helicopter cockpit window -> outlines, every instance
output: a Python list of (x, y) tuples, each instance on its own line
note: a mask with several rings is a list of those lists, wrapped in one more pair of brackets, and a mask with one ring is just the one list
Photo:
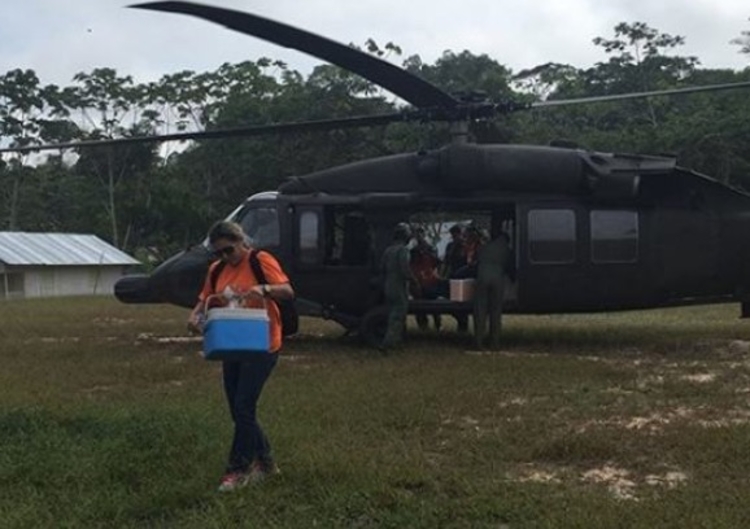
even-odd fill
[(591, 253), (592, 261), (596, 263), (617, 263), (636, 262), (638, 255), (638, 217), (637, 212), (620, 210), (596, 210), (591, 212)]
[(576, 220), (574, 211), (567, 209), (541, 209), (528, 211), (528, 226), (529, 258), (532, 263), (556, 264), (571, 263), (576, 260)]
[(300, 262), (307, 264), (314, 264), (318, 263), (319, 249), (319, 216), (317, 212), (313, 211), (303, 211), (299, 218), (299, 254)]
[(248, 208), (241, 216), (239, 222), (250, 239), (253, 246), (261, 248), (280, 246), (280, 234), (278, 217), (277, 212), (275, 207), (266, 207), (262, 208)]

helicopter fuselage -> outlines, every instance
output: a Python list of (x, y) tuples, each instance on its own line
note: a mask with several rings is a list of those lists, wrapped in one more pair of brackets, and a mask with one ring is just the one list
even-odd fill
[[(254, 245), (271, 251), (280, 259), (292, 279), (302, 313), (335, 319), (347, 327), (356, 327), (364, 316), (382, 304), (379, 259), (391, 239), (392, 228), (401, 221), (430, 226), (437, 241), (452, 223), (475, 221), (494, 236), (502, 230), (509, 234), (514, 251), (516, 273), (505, 303), (509, 312), (542, 313), (619, 310), (721, 300), (744, 300), (750, 281), (748, 274), (750, 197), (712, 179), (678, 167), (672, 158), (594, 153), (577, 149), (505, 145), (452, 145), (436, 151), (393, 156), (351, 164), (289, 180), (278, 192), (253, 195), (228, 218), (242, 224)], [(192, 307), (206, 272), (209, 253), (205, 242), (167, 261), (148, 280), (149, 290), (162, 300)], [(470, 304), (444, 299), (412, 300), (412, 311), (455, 313), (470, 310)]]

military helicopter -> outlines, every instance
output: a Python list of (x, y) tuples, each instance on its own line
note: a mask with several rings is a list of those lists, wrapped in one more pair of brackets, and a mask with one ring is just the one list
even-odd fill
[[(528, 109), (747, 87), (749, 82), (575, 99), (519, 103), (456, 97), (386, 61), (309, 32), (251, 14), (187, 2), (141, 3), (130, 7), (192, 15), (268, 41), (304, 52), (356, 73), (404, 99), (411, 107), (396, 113), (154, 136), (39, 146), (3, 151), (94, 146), (151, 141), (207, 139), (382, 125), (397, 122), (443, 121), (450, 123), (453, 141), (442, 148), (369, 159), (289, 179), (277, 189), (251, 196), (226, 218), (240, 223), (256, 247), (270, 250), (281, 260), (295, 287), (299, 314), (328, 318), (374, 342), (382, 331), (386, 318), (379, 281), (379, 259), (397, 223), (474, 219), (495, 234), (502, 230), (509, 234), (514, 247), (516, 280), (506, 301), (508, 310), (523, 313), (544, 313), (621, 310), (723, 300), (740, 301), (744, 317), (750, 313), (750, 195), (678, 165), (673, 157), (594, 152), (576, 147), (469, 143), (468, 123)], [(116, 296), (125, 303), (169, 303), (193, 307), (212, 256), (206, 240), (166, 260), (150, 275), (127, 276), (116, 284)], [(410, 303), (410, 313), (468, 313), (471, 303), (464, 301), (414, 299)]]

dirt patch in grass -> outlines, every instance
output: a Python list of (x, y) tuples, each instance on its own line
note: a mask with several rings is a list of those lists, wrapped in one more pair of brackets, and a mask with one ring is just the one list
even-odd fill
[(141, 333), (136, 336), (136, 342), (151, 342), (163, 344), (174, 343), (202, 343), (202, 337), (198, 336), (159, 336), (152, 333)]
[(580, 485), (592, 485), (604, 488), (615, 500), (626, 500), (637, 501), (642, 497), (650, 497), (655, 490), (672, 490), (688, 484), (688, 477), (686, 473), (678, 469), (664, 469), (657, 472), (639, 472), (618, 466), (614, 463), (609, 462), (600, 466), (588, 467), (557, 466), (533, 464), (522, 464), (507, 475), (509, 480), (521, 483), (531, 483), (551, 485), (557, 487), (576, 487)]

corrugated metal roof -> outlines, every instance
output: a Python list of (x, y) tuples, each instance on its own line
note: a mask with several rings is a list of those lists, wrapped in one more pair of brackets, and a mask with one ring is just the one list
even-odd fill
[(138, 265), (138, 261), (94, 235), (49, 233), (0, 232), (0, 261), (8, 265)]

